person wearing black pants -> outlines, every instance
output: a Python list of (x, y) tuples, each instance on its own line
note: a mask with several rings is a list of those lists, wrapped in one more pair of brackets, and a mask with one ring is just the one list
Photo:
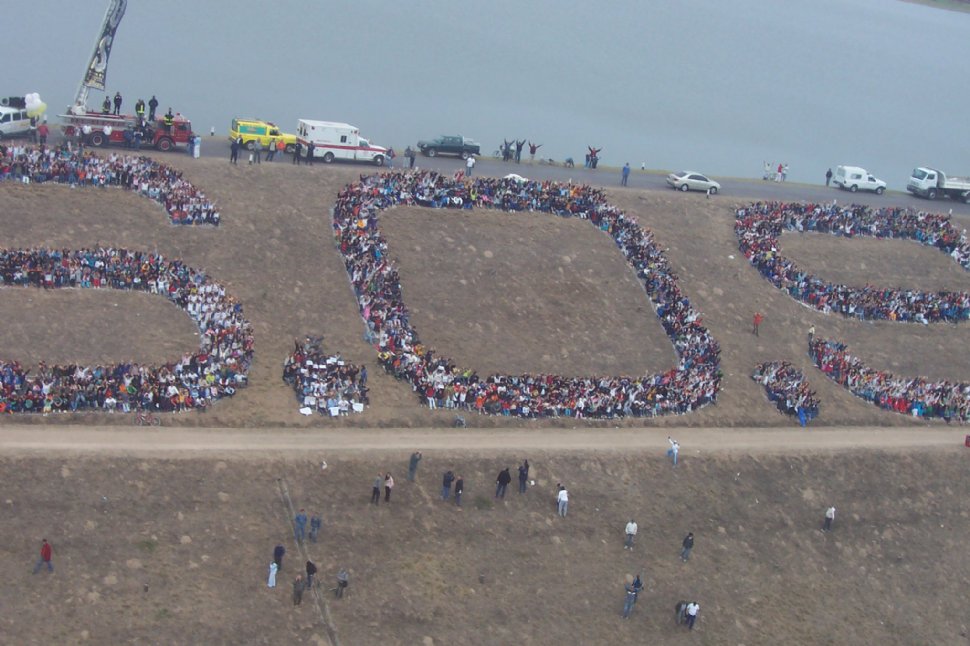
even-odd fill
[(388, 472), (385, 476), (384, 483), (384, 487), (385, 495), (384, 502), (389, 503), (391, 495), (392, 490), (394, 485), (394, 481), (392, 475)]
[(373, 504), (377, 504), (380, 502), (381, 492), (381, 488), (383, 484), (383, 474), (378, 473), (374, 481), (372, 489), (372, 493), (370, 502)]
[(306, 158), (307, 164), (312, 166), (314, 162), (314, 156), (315, 146), (312, 141), (307, 146), (307, 154)]

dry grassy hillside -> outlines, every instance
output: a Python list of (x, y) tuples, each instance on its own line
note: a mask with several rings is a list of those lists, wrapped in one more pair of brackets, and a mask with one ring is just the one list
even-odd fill
[[(860, 454), (755, 457), (685, 458), (675, 471), (660, 456), (605, 453), (594, 456), (529, 455), (537, 485), (521, 496), (511, 490), (505, 503), (493, 501), (495, 473), (527, 456), (425, 455), (416, 485), (405, 482), (406, 456), (308, 456), (304, 461), (246, 461), (4, 458), (0, 463), (4, 491), (0, 519), (0, 605), (5, 609), (0, 627), (7, 643), (167, 643), (246, 644), (323, 643), (325, 627), (310, 598), (294, 610), (289, 587), (300, 561), (276, 480), (284, 478), (295, 506), (323, 514), (323, 538), (308, 549), (329, 588), (338, 567), (350, 568), (350, 596), (329, 606), (342, 644), (519, 644), (668, 643), (688, 637), (672, 621), (675, 601), (694, 597), (702, 608), (691, 642), (701, 644), (958, 644), (967, 642), (965, 600), (970, 574), (964, 539), (970, 530), (970, 504), (966, 495), (966, 457), (958, 447), (939, 454)], [(451, 467), (466, 477), (464, 512), (438, 500), (441, 472)], [(367, 504), (373, 473), (389, 469), (399, 477), (390, 506)], [(647, 588), (630, 621), (620, 620), (625, 576), (643, 572)], [(53, 543), (55, 575), (29, 573), (42, 537)], [(266, 588), (266, 569), (278, 540), (288, 548), (276, 590)], [(567, 519), (556, 517), (551, 497), (559, 481), (566, 483), (572, 496)], [(622, 549), (624, 524), (633, 516), (642, 527), (634, 552)], [(697, 536), (693, 558), (685, 565), (678, 558), (680, 540), (688, 529)], [(839, 509), (834, 533), (819, 532), (823, 510), (831, 503)]]

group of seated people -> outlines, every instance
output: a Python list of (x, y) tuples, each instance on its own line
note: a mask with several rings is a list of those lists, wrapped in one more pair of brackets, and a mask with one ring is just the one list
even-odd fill
[(25, 183), (36, 182), (52, 182), (84, 187), (117, 187), (136, 192), (162, 205), (168, 213), (173, 224), (218, 225), (221, 217), (216, 205), (200, 190), (183, 177), (182, 172), (148, 157), (110, 153), (104, 156), (82, 151), (66, 144), (60, 147), (0, 146), (0, 180), (11, 179)]
[(189, 315), (199, 327), (200, 348), (177, 359), (156, 367), (127, 362), (110, 365), (83, 366), (74, 363), (50, 365), (41, 362), (34, 371), (15, 361), (0, 361), (0, 412), (56, 412), (94, 410), (127, 412), (136, 409), (174, 412), (208, 406), (211, 402), (234, 394), (237, 388), (245, 385), (253, 354), (253, 333), (250, 323), (244, 319), (241, 305), (209, 277), (177, 260), (169, 260), (158, 254), (111, 248), (68, 250), (34, 248), (0, 250), (0, 285), (51, 289), (60, 288), (105, 288), (141, 291), (165, 297)]
[[(332, 213), (334, 234), (358, 300), (359, 310), (378, 349), (381, 366), (397, 377), (408, 381), (419, 398), (431, 408), (454, 408), (521, 417), (570, 416), (580, 418), (606, 418), (686, 413), (716, 400), (721, 376), (719, 366), (720, 348), (677, 285), (677, 278), (653, 235), (620, 210), (606, 203), (604, 190), (590, 186), (509, 178), (469, 178), (462, 181), (430, 171), (363, 176), (340, 191)], [(388, 245), (378, 226), (379, 211), (397, 205), (417, 205), (441, 208), (490, 208), (526, 214), (553, 214), (584, 219), (613, 238), (619, 250), (635, 270), (680, 360), (677, 366), (660, 374), (636, 376), (493, 375), (481, 377), (474, 370), (462, 368), (425, 345), (411, 324), (395, 264), (388, 259)]]
[(808, 421), (814, 419), (818, 416), (820, 403), (815, 392), (811, 390), (802, 373), (789, 362), (785, 361), (763, 362), (757, 365), (752, 375), (752, 379), (764, 386), (769, 400), (773, 402), (781, 413), (799, 418), (803, 425)]
[(361, 367), (343, 360), (339, 354), (329, 355), (323, 351), (321, 338), (308, 337), (302, 341), (294, 341), (294, 352), (285, 359), (282, 379), (294, 388), (297, 399), (306, 415), (316, 411), (335, 417), (362, 412), (369, 403), (366, 366)]
[(964, 231), (957, 229), (946, 215), (932, 214), (900, 207), (839, 206), (835, 204), (760, 202), (737, 209), (735, 229), (741, 251), (766, 279), (798, 300), (825, 313), (833, 312), (862, 320), (884, 320), (928, 323), (970, 320), (970, 293), (963, 291), (939, 291), (933, 292), (868, 285), (860, 287), (826, 282), (823, 278), (803, 270), (779, 251), (779, 238), (783, 231), (816, 232), (848, 237), (861, 236), (911, 240), (940, 249), (965, 269), (970, 270), (970, 244)]
[(952, 420), (967, 421), (970, 417), (970, 383), (957, 383), (946, 380), (934, 380), (921, 376), (913, 378), (898, 377), (888, 372), (876, 370), (867, 366), (858, 358), (848, 354), (846, 345), (841, 342), (826, 340), (816, 337), (810, 342), (809, 352), (816, 365), (831, 379), (850, 390), (853, 394), (888, 410), (921, 418), (942, 418), (948, 423)]

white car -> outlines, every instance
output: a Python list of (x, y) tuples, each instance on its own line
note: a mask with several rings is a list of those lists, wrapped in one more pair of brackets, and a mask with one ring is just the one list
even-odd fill
[(667, 184), (674, 188), (684, 192), (691, 190), (709, 192), (714, 195), (719, 191), (720, 187), (719, 183), (699, 173), (691, 171), (683, 171), (669, 174), (666, 179)]

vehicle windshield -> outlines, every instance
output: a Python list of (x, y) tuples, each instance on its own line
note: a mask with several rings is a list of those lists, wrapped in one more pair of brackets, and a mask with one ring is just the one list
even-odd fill
[(923, 180), (927, 178), (927, 174), (924, 170), (920, 169), (915, 169), (912, 173), (912, 178), (919, 180)]

